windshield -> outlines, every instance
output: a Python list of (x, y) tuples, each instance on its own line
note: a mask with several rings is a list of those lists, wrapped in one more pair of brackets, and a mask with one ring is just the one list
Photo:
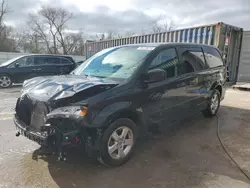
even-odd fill
[(0, 65), (1, 66), (6, 66), (10, 64), (20, 58), (23, 57), (22, 55), (21, 57), (19, 56), (15, 58), (13, 58), (1, 64)]
[(148, 53), (154, 49), (154, 47), (150, 47), (127, 46), (123, 47), (118, 47), (106, 49), (96, 54), (87, 60), (72, 72), (71, 74), (80, 75), (84, 75), (105, 78), (114, 78), (125, 79), (130, 77), (135, 71), (142, 61), (147, 55)]

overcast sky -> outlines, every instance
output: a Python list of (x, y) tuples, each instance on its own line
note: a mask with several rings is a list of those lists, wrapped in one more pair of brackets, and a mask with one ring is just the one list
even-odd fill
[(74, 13), (74, 19), (69, 22), (69, 29), (74, 30), (81, 28), (86, 32), (91, 33), (100, 33), (115, 29), (118, 32), (123, 32), (128, 31), (141, 32), (142, 28), (146, 32), (151, 31), (153, 21), (157, 19), (161, 22), (173, 20), (177, 28), (183, 28), (205, 24), (210, 24), (219, 22), (223, 22), (250, 30), (250, 0), (8, 0), (8, 6), (11, 10), (11, 12), (6, 19), (8, 24), (10, 24), (16, 27), (25, 27), (27, 17), (28, 13), (37, 11), (41, 5), (47, 4), (64, 8)]

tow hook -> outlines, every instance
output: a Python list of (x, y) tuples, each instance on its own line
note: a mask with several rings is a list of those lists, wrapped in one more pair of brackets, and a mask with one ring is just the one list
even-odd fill
[(18, 131), (16, 131), (16, 135), (15, 133), (16, 137), (18, 137), (20, 136), (20, 132)]

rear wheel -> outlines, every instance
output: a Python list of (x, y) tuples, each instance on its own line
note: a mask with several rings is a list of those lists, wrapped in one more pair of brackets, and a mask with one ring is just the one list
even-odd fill
[(118, 119), (109, 126), (105, 131), (101, 140), (100, 153), (98, 160), (102, 163), (109, 166), (119, 166), (127, 162), (130, 158), (134, 150), (135, 144), (136, 143), (137, 131), (136, 125), (132, 120), (124, 118), (120, 118), (122, 119)]
[(0, 75), (0, 87), (3, 88), (7, 88), (12, 86), (12, 78), (11, 80), (10, 76), (6, 75)]
[(209, 97), (208, 105), (205, 111), (204, 110), (204, 114), (206, 117), (210, 117), (215, 116), (220, 106), (220, 92), (216, 89), (215, 89), (212, 94), (210, 98)]

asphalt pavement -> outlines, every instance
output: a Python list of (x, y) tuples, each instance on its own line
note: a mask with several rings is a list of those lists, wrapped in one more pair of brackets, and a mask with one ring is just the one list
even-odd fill
[(4, 89), (0, 89), (0, 120), (6, 119), (10, 119), (14, 113), (14, 109), (15, 105), (17, 99), (20, 95), (21, 86), (19, 85), (15, 85), (11, 88)]
[[(163, 188), (168, 187), (179, 188), (245, 188), (250, 187), (249, 182), (229, 159), (223, 150), (216, 136), (216, 128), (217, 118), (208, 119), (199, 114), (174, 125), (177, 128), (170, 131), (163, 131), (160, 135), (146, 138), (142, 143), (139, 143), (134, 157), (126, 164), (117, 168), (107, 168), (85, 158), (82, 153), (72, 149), (66, 162), (57, 162), (55, 156), (51, 155), (45, 155), (39, 152), (39, 145), (21, 136), (16, 138), (14, 125), (10, 117), (0, 120), (0, 188), (17, 188), (56, 187), (107, 188)], [(244, 171), (250, 175), (250, 151), (249, 147), (250, 137), (250, 92), (237, 91), (229, 89), (226, 94), (226, 98), (223, 102), (218, 114), (220, 122), (222, 139), (231, 154), (244, 170)], [(19, 94), (19, 89), (13, 88), (6, 91), (0, 90), (0, 96), (5, 96), (5, 105), (12, 108), (15, 101)], [(8, 111), (2, 108), (4, 112)]]

